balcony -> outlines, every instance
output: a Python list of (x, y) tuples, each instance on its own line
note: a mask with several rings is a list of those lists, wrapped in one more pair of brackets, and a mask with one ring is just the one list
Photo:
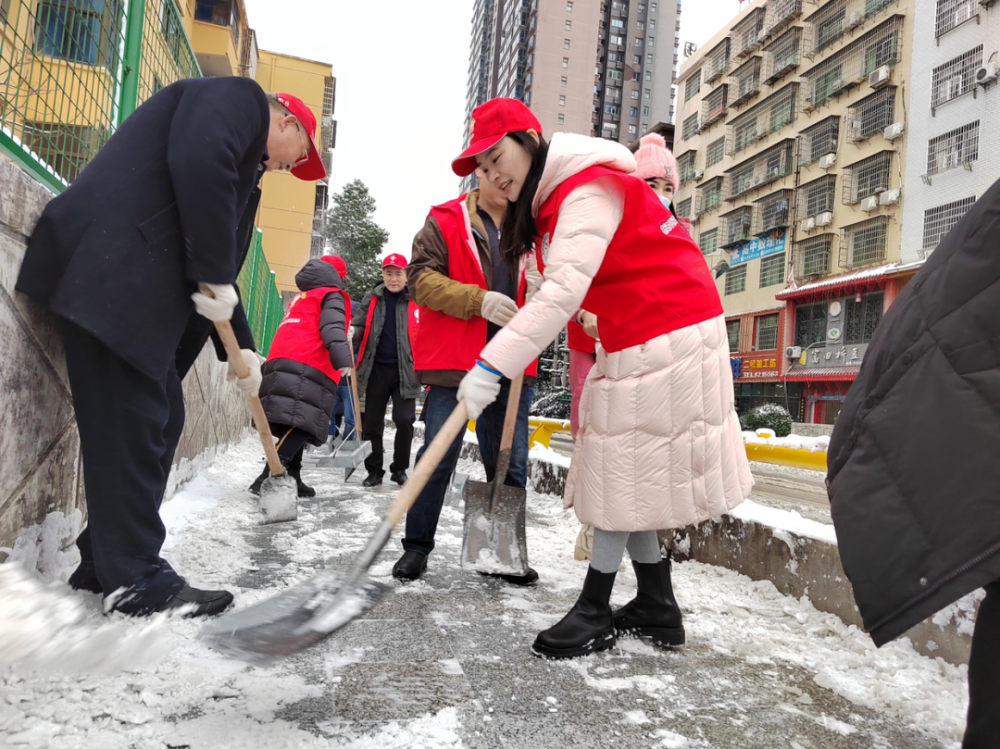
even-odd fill
[(778, 38), (765, 52), (763, 58), (762, 74), (765, 84), (774, 85), (800, 64), (801, 55), (802, 33), (801, 28), (795, 27)]
[[(240, 46), (241, 37), (245, 36), (242, 25), (243, 10), (238, 0), (197, 0), (192, 29), (192, 45), (204, 76), (227, 76), (240, 75), (245, 51)], [(257, 49), (255, 40), (252, 48)], [(249, 62), (249, 49), (246, 53)]]
[(753, 237), (752, 230), (754, 210), (753, 206), (741, 206), (741, 207), (722, 215), (719, 222), (723, 232), (721, 247), (728, 249), (732, 248), (742, 243), (750, 241)]
[(761, 80), (760, 76), (761, 68), (761, 57), (754, 57), (746, 63), (737, 68), (729, 77), (729, 86), (732, 93), (731, 106), (738, 107), (747, 102), (759, 93)]
[(792, 173), (794, 162), (794, 139), (787, 139), (732, 168), (726, 172), (725, 199), (731, 201), (750, 191), (759, 189)]
[(707, 60), (705, 76), (705, 82), (710, 84), (722, 77), (729, 70), (730, 56), (730, 39), (727, 37), (720, 42), (706, 57)]

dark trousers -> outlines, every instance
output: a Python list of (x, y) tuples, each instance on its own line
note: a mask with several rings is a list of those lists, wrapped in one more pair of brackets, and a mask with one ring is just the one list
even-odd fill
[[(449, 481), (459, 460), (464, 433), (464, 429), (455, 440), (408, 512), (406, 518), (406, 531), (402, 543), (404, 550), (428, 554), (433, 550), (435, 533)], [(487, 474), (487, 480), (494, 478), (502, 428), (511, 381), (503, 379), (499, 398), (486, 409), (476, 422), (477, 437)], [(528, 415), (534, 389), (526, 386), (522, 391), (512, 449), (511, 463), (504, 484), (524, 489), (526, 484), (528, 461)], [(433, 386), (428, 393), (422, 413), (425, 424), (425, 442), (416, 455), (418, 461), (457, 405), (457, 388)]]
[(145, 614), (162, 606), (184, 587), (184, 581), (159, 554), (166, 533), (159, 512), (173, 458), (185, 422), (181, 381), (173, 365), (159, 381), (144, 375), (80, 327), (65, 321), (61, 330), (81, 445), (88, 518), (88, 524), (77, 540), (83, 561), (93, 561), (97, 576), (106, 597), (123, 588), (126, 594), (116, 597), (114, 609), (131, 614)]
[(1000, 579), (985, 586), (986, 594), (978, 611), (973, 637), (968, 674), (970, 701), (967, 719), (967, 728), (962, 745), (962, 749), (994, 749), (1000, 745)]
[(390, 472), (403, 471), (409, 468), (413, 434), (413, 427), (416, 415), (416, 399), (402, 399), (398, 364), (384, 364), (374, 363), (365, 393), (365, 408), (363, 416), (363, 438), (371, 443), (372, 452), (365, 460), (365, 466), (369, 473), (384, 474), (383, 461), (384, 455), (383, 438), (386, 409), (391, 398), (392, 404), (392, 418), (396, 429), (393, 458), (390, 467)]
[(282, 464), (290, 473), (295, 474), (301, 471), (304, 448), (313, 438), (310, 433), (297, 427), (269, 422), (273, 437), (277, 440), (276, 451)]
[[(339, 435), (342, 439), (358, 440), (359, 436), (352, 434), (356, 427), (353, 398), (350, 386), (343, 379), (338, 387), (334, 410), (330, 423), (328, 434), (332, 437)], [(339, 426), (343, 419), (343, 429)]]

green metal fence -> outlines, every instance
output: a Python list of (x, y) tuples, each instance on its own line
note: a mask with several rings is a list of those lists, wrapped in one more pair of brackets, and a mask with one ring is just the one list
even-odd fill
[[(56, 193), (63, 191), (106, 143), (117, 126), (144, 100), (161, 88), (183, 78), (202, 76), (175, 0), (0, 0), (0, 150)], [(259, 316), (251, 318), (251, 326), (261, 351), (266, 351), (281, 316), (281, 300), (264, 258), (258, 231), (250, 257), (255, 258), (250, 285), (242, 288), (245, 300), (254, 297)]]
[(249, 253), (237, 279), (237, 283), (249, 323), (261, 354), (266, 356), (275, 332), (283, 316), (283, 304), (274, 280), (274, 273), (270, 269), (264, 254), (262, 242), (262, 231), (255, 229)]

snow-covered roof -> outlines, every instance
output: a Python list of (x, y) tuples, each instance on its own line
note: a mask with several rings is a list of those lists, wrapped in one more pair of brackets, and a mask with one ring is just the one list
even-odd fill
[(827, 287), (844, 285), (859, 281), (885, 277), (900, 266), (898, 262), (876, 267), (868, 268), (851, 273), (831, 277), (812, 283), (785, 289), (775, 295), (778, 300), (799, 295), (803, 293)]
[(810, 367), (798, 365), (792, 365), (789, 369), (785, 376), (786, 378), (807, 379), (851, 379), (856, 377), (860, 370), (860, 365), (855, 365), (824, 367)]

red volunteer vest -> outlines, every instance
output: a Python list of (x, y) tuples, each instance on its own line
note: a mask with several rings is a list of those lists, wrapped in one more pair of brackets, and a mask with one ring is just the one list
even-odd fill
[(642, 180), (596, 165), (586, 169), (560, 184), (540, 208), (537, 219), (541, 250), (537, 265), (543, 272), (551, 237), (554, 233), (561, 204), (575, 187), (601, 177), (613, 176), (619, 179), (626, 193), (622, 220), (607, 250), (604, 260), (585, 297), (582, 308), (598, 316), (602, 345), (607, 352), (617, 352), (659, 336), (724, 314), (720, 297), (699, 248), (659, 199)]
[[(408, 329), (415, 370), (453, 370), (470, 371), (487, 342), (488, 323), (485, 318), (477, 316), (464, 320), (415, 304), (411, 298)], [(461, 283), (477, 285), (484, 290), (488, 289), (481, 265), (466, 206), (466, 195), (432, 208), (429, 214), (435, 219), (448, 250), (448, 278)], [(518, 287), (518, 305), (523, 307), (526, 288), (526, 278), (522, 267)], [(537, 359), (524, 371), (527, 376), (537, 376)]]
[(320, 334), (320, 317), (323, 299), (330, 293), (340, 293), (344, 296), (346, 315), (346, 328), (350, 342), (350, 298), (346, 291), (333, 287), (321, 287), (297, 295), (291, 302), (275, 334), (269, 350), (268, 361), (283, 358), (301, 362), (324, 373), (338, 385), (341, 378), (339, 370), (334, 369), (330, 361), (329, 354)]

